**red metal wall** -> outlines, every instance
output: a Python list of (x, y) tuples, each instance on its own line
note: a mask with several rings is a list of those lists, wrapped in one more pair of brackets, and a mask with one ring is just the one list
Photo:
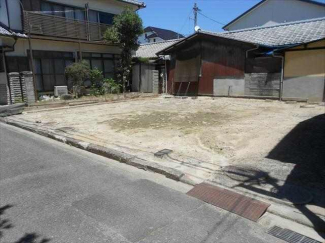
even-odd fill
[[(173, 82), (175, 70), (175, 61), (170, 62), (169, 69), (168, 90), (171, 94), (175, 94), (179, 91), (184, 94), (187, 89), (188, 94), (205, 95), (213, 95), (213, 80), (220, 78), (244, 78), (245, 68), (245, 60), (246, 50), (247, 50), (253, 47), (236, 41), (226, 40), (221, 38), (216, 40), (202, 40), (198, 39), (195, 41), (201, 42), (201, 76), (198, 83), (191, 83), (188, 89), (188, 83), (183, 83), (180, 90), (178, 86), (181, 84)], [(177, 50), (172, 57), (172, 61), (177, 57)]]
[(213, 95), (213, 85), (214, 79), (223, 78), (244, 78), (245, 66), (245, 49), (241, 45), (236, 42), (226, 41), (222, 39), (217, 42), (206, 41), (202, 41), (202, 75), (199, 82), (199, 89), (198, 93), (201, 95)]

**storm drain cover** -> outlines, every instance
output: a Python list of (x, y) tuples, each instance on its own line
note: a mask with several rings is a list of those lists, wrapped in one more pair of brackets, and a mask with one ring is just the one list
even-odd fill
[(295, 232), (290, 230), (281, 228), (277, 226), (273, 226), (267, 233), (275, 237), (283, 240), (290, 243), (322, 243), (308, 237)]
[(256, 222), (266, 211), (270, 204), (265, 203), (245, 196), (222, 188), (205, 183), (202, 183), (197, 185), (191, 190), (186, 194), (199, 199), (205, 202), (221, 208), (228, 211), (236, 214), (243, 217)]
[(222, 168), (222, 169), (225, 174), (225, 175), (234, 180), (243, 182), (246, 181), (257, 180), (266, 179), (268, 174), (267, 173), (253, 168), (247, 167), (227, 166), (226, 166)]

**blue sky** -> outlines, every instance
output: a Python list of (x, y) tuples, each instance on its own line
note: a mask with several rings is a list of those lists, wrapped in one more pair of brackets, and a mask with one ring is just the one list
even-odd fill
[[(196, 2), (204, 15), (217, 21), (224, 24), (228, 23), (239, 15), (253, 6), (261, 0), (145, 0), (147, 7), (139, 11), (139, 13), (143, 20), (145, 27), (150, 25), (151, 26), (174, 30), (175, 31), (187, 35), (193, 33), (194, 29), (193, 13), (192, 9), (195, 2)], [(198, 24), (203, 30), (218, 31), (222, 31), (222, 25), (215, 22), (199, 14), (198, 17)]]
[[(226, 24), (253, 6), (262, 0), (138, 0), (146, 2), (147, 7), (139, 11), (139, 13), (143, 20), (145, 26), (153, 26), (172, 30), (187, 35), (192, 34), (194, 30), (193, 12), (192, 9), (195, 2), (196, 2), (204, 15), (212, 19), (221, 23)], [(222, 24), (219, 24), (199, 14), (198, 17), (198, 24), (203, 30), (216, 31), (222, 31)], [(323, 3), (325, 3), (325, 0), (313, 0)], [(288, 0), (280, 0), (283, 1), (290, 1)]]

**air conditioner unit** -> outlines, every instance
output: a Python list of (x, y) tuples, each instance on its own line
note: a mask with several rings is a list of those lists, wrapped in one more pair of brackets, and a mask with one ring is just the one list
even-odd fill
[(59, 97), (63, 95), (68, 94), (68, 90), (67, 86), (54, 86), (54, 96)]

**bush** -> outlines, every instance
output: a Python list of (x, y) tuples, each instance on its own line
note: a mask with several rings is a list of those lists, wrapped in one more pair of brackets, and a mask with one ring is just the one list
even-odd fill
[(104, 77), (102, 71), (101, 71), (97, 69), (92, 69), (94, 70), (90, 70), (90, 76), (89, 76), (91, 83), (91, 94), (97, 96), (97, 95), (101, 95), (105, 94), (105, 91), (103, 89), (103, 85)]
[(106, 79), (104, 79), (104, 83), (103, 85), (107, 93), (108, 92), (112, 94), (116, 94), (120, 93), (122, 86), (121, 84), (116, 83), (114, 79), (110, 78)]
[(74, 93), (77, 97), (78, 95), (78, 93), (74, 91), (77, 90), (81, 89), (80, 88), (89, 77), (90, 73), (90, 68), (89, 64), (85, 61), (80, 61), (82, 62), (77, 62), (67, 67), (66, 66), (65, 73), (67, 80), (71, 81), (73, 85)]
[(108, 93), (119, 93), (121, 89), (122, 85), (118, 84), (111, 78), (104, 78), (102, 71), (98, 70), (99, 69), (95, 69), (90, 71), (90, 80), (92, 85), (91, 88), (91, 94), (96, 96), (100, 95), (104, 95)]
[(60, 98), (62, 100), (72, 100), (73, 99), (73, 95), (67, 94), (63, 94), (65, 95), (61, 95)]

